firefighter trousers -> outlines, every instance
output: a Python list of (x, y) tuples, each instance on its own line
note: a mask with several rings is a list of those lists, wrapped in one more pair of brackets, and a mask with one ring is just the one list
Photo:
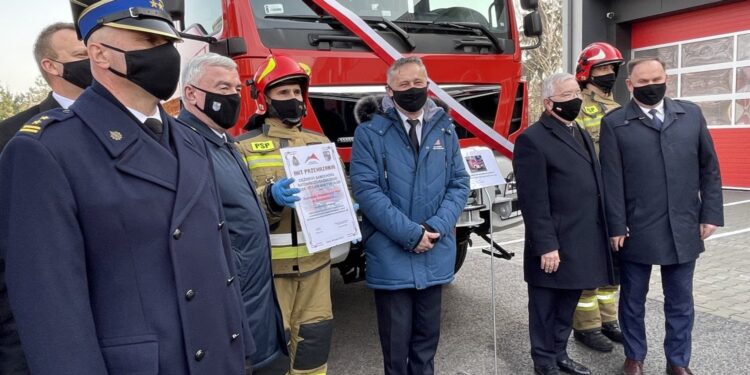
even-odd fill
[(325, 267), (302, 276), (277, 276), (273, 279), (284, 322), (284, 326), (289, 338), (288, 342), (290, 365), (289, 375), (305, 374), (312, 375), (325, 375), (327, 370), (327, 361), (330, 349), (333, 318), (330, 291), (330, 267)]
[(579, 331), (585, 331), (601, 329), (603, 323), (617, 322), (617, 293), (620, 287), (616, 285), (611, 285), (595, 289), (583, 291), (577, 305), (574, 316), (573, 323), (574, 330)]

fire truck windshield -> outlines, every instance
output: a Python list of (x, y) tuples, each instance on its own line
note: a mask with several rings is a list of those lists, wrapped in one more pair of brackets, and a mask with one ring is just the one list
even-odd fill
[[(512, 37), (509, 27), (506, 0), (341, 0), (339, 2), (361, 17), (395, 47), (403, 52), (438, 53), (512, 53), (513, 43), (503, 43), (501, 48), (497, 40), (506, 40)], [(366, 46), (350, 33), (335, 19), (317, 9), (311, 1), (297, 0), (250, 0), (259, 33), (264, 44), (270, 48), (345, 50), (354, 51), (367, 50)]]

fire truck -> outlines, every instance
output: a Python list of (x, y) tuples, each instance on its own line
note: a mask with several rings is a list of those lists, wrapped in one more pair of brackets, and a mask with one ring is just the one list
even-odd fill
[[(488, 240), (488, 234), (520, 223), (520, 213), (517, 207), (511, 160), (513, 141), (527, 125), (526, 83), (521, 76), (522, 50), (539, 47), (542, 32), (537, 0), (521, 0), (521, 7), (528, 12), (523, 18), (523, 34), (536, 39), (536, 44), (522, 46), (512, 0), (178, 0), (164, 2), (185, 40), (178, 45), (184, 65), (191, 57), (210, 51), (229, 56), (237, 62), (242, 81), (247, 81), (270, 53), (281, 53), (309, 66), (312, 72), (307, 105), (308, 113), (301, 126), (325, 134), (336, 146), (339, 154), (347, 165), (357, 121), (354, 109), (358, 102), (369, 97), (385, 95), (386, 69), (400, 55), (416, 55), (423, 59), (431, 79), (431, 93), (446, 102), (454, 119), (461, 147), (490, 147), (493, 151), (507, 184), (472, 192), (456, 227), (457, 250), (456, 271), (461, 267), (471, 244), (472, 232)], [(332, 265), (339, 269), (345, 282), (362, 281), (365, 270), (363, 248), (349, 244), (332, 249)], [(232, 132), (239, 135), (257, 108), (248, 91), (243, 90), (240, 120)], [(496, 244), (484, 253), (508, 259), (514, 255)], [(173, 111), (178, 100), (170, 102)]]

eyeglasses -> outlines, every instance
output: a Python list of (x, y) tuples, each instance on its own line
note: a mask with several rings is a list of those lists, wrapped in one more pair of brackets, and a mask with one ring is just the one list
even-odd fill
[(562, 94), (553, 95), (547, 98), (549, 98), (558, 97), (565, 100), (565, 101), (574, 99), (575, 98), (582, 98), (582, 93), (579, 89), (578, 91), (569, 91), (561, 93)]

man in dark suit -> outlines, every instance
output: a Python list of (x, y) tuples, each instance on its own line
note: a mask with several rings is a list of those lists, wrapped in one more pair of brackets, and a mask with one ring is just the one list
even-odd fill
[[(89, 86), (92, 80), (86, 47), (76, 36), (75, 27), (72, 23), (55, 23), (42, 30), (34, 44), (34, 55), (42, 75), (53, 91), (41, 103), (0, 122), (0, 152), (21, 127), (38, 114), (59, 107), (68, 108), (81, 93), (85, 87)], [(11, 375), (28, 374), (28, 369), (9, 304), (4, 278), (5, 268), (5, 259), (0, 256), (0, 374)]]
[(48, 26), (39, 34), (33, 47), (34, 56), (41, 74), (52, 90), (44, 101), (0, 122), (0, 151), (24, 124), (31, 118), (41, 113), (54, 108), (68, 108), (91, 83), (92, 79), (87, 52), (84, 44), (76, 37), (75, 26), (71, 23), (64, 23), (60, 22)]
[(180, 55), (173, 44), (179, 37), (168, 16), (154, 0), (119, 0), (113, 1), (71, 0), (79, 37), (86, 43), (95, 81), (70, 108), (50, 111), (25, 124), (8, 144), (0, 159), (0, 248), (6, 255), (8, 293), (31, 374), (243, 374), (246, 353), (254, 348), (244, 320), (238, 279), (208, 151), (202, 137), (168, 116), (158, 102), (171, 97), (179, 80)]
[(572, 327), (572, 318), (582, 290), (602, 285), (607, 285), (613, 281), (611, 255), (608, 246), (605, 223), (600, 170), (594, 146), (589, 135), (578, 127), (575, 121), (582, 103), (580, 87), (572, 74), (558, 73), (547, 78), (543, 83), (544, 113), (539, 120), (520, 135), (515, 145), (513, 164), (518, 186), (518, 195), (526, 230), (524, 257), (524, 276), (528, 284), (529, 304), (529, 329), (535, 374), (554, 375), (561, 371), (574, 374), (591, 374), (586, 367), (568, 357), (566, 346)]
[(690, 102), (665, 98), (666, 78), (664, 63), (656, 58), (638, 58), (628, 62), (629, 78), (626, 83), (634, 98), (627, 104), (603, 117), (600, 141), (601, 160), (606, 191), (606, 203), (610, 240), (620, 259), (621, 296), (619, 309), (626, 359), (623, 372), (628, 375), (642, 374), (642, 364), (647, 352), (644, 316), (652, 265), (660, 265), (665, 304), (666, 334), (664, 343), (668, 374), (690, 374), (691, 337), (694, 315), (692, 284), (696, 259), (704, 249), (703, 241), (723, 224), (722, 192), (718, 161), (705, 120), (699, 107)]
[(240, 113), (242, 85), (236, 63), (230, 58), (212, 53), (208, 53), (193, 58), (185, 65), (181, 82), (183, 110), (179, 114), (178, 119), (203, 137), (207, 144), (216, 177), (216, 182), (230, 235), (235, 262), (237, 266), (246, 317), (257, 350), (248, 358), (254, 374), (282, 374), (287, 372), (289, 362), (282, 315), (274, 288), (271, 258), (271, 247), (269, 225), (263, 205), (257, 194), (246, 163), (236, 147), (236, 142), (228, 132), (236, 123)]

